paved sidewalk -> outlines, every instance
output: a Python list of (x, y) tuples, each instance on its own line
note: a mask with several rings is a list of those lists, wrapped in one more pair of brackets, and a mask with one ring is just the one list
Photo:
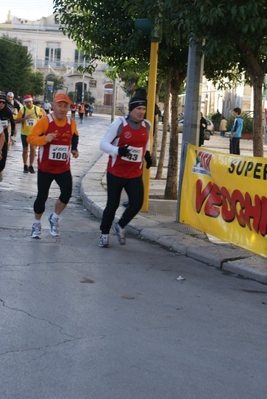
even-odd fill
[[(228, 243), (219, 240), (190, 227), (190, 226), (176, 222), (176, 201), (165, 200), (156, 198), (163, 198), (165, 186), (165, 180), (155, 180), (154, 176), (157, 168), (151, 168), (149, 211), (139, 213), (126, 228), (128, 232), (157, 243), (180, 254), (199, 260), (206, 264), (221, 268), (227, 272), (231, 272), (267, 284), (267, 259)], [(104, 153), (101, 157), (89, 171), (83, 179), (81, 187), (81, 196), (87, 209), (98, 218), (102, 218), (102, 213), (106, 203), (106, 179), (105, 174), (108, 155)], [(205, 146), (212, 149), (229, 153), (229, 139), (215, 134), (210, 141), (205, 142)], [(248, 140), (241, 140), (241, 154), (246, 155), (252, 155), (252, 141)], [(120, 205), (115, 218), (119, 218), (125, 208)], [(126, 193), (122, 195), (122, 201), (127, 199)], [(159, 127), (159, 131), (163, 130), (160, 122)], [(182, 135), (179, 135), (179, 141), (182, 141)], [(267, 155), (267, 147), (265, 146), (265, 155)]]

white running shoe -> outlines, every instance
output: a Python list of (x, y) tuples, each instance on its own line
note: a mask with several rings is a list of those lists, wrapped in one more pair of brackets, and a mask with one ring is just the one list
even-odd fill
[(126, 232), (125, 229), (121, 228), (121, 226), (117, 223), (116, 222), (113, 226), (113, 229), (116, 236), (116, 240), (120, 245), (124, 245), (126, 244), (126, 240), (125, 236)]
[(41, 223), (38, 223), (34, 222), (32, 227), (31, 238), (36, 239), (41, 239)]
[(105, 248), (109, 248), (109, 235), (107, 234), (103, 234), (100, 236), (99, 247)]
[(52, 213), (48, 219), (50, 229), (49, 230), (49, 231), (52, 236), (57, 237), (59, 236), (59, 218), (52, 218)]

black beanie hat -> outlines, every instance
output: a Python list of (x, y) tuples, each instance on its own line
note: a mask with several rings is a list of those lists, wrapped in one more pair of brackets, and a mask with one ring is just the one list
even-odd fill
[(133, 97), (130, 99), (129, 106), (129, 110), (130, 112), (135, 108), (139, 106), (143, 106), (147, 107), (146, 106), (147, 101), (143, 98), (137, 97)]
[(5, 100), (6, 102), (6, 96), (1, 94), (0, 95), (0, 100)]

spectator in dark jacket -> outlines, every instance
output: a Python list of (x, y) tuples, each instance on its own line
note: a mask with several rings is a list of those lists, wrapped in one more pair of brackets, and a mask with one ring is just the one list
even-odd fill
[(203, 114), (201, 111), (200, 116), (200, 127), (199, 142), (199, 146), (202, 146), (204, 143), (204, 134), (206, 127), (207, 129), (207, 124), (206, 120), (203, 116)]

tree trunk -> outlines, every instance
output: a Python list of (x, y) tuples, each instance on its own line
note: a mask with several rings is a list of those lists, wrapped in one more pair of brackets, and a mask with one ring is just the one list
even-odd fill
[(249, 51), (246, 52), (248, 63), (248, 71), (253, 88), (253, 98), (254, 102), (253, 117), (253, 155), (256, 157), (263, 157), (264, 153), (263, 150), (263, 142), (262, 119), (262, 96), (263, 88), (265, 73), (267, 65), (267, 59), (259, 65), (257, 61), (257, 57)]
[(256, 157), (262, 157), (264, 156), (263, 147), (263, 141), (262, 118), (262, 91), (264, 78), (264, 74), (263, 77), (259, 77), (253, 81), (253, 87), (254, 106), (253, 121), (253, 155)]
[(160, 154), (157, 171), (156, 175), (156, 179), (161, 179), (162, 177), (166, 148), (167, 138), (169, 119), (170, 98), (171, 82), (172, 70), (173, 69), (169, 68), (167, 77), (166, 90), (164, 106), (164, 112), (163, 129)]
[(173, 71), (173, 77), (171, 87), (172, 100), (171, 101), (171, 131), (170, 136), (169, 155), (169, 159), (167, 177), (164, 198), (167, 199), (177, 200), (178, 182), (178, 96), (181, 84), (181, 79), (178, 71)]
[(152, 166), (154, 166), (154, 168), (157, 164), (157, 152), (158, 134), (158, 116), (156, 115), (154, 115), (154, 119), (153, 134), (152, 152)]
[[(154, 114), (154, 119), (153, 136), (152, 155), (152, 166), (156, 166), (157, 164), (157, 153), (158, 135), (158, 114)], [(158, 102), (159, 94), (161, 87), (162, 83), (161, 82), (157, 85), (156, 96), (156, 105)]]

